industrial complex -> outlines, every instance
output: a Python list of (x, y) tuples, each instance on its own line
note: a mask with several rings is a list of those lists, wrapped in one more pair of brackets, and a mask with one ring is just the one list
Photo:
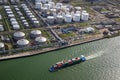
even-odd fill
[(120, 9), (116, 8), (114, 5), (110, 4), (101, 3), (99, 7), (99, 5), (95, 5), (93, 4), (98, 4), (100, 2), (91, 3), (86, 0), (86, 4), (92, 4), (89, 6), (78, 5), (72, 4), (76, 2), (72, 1), (69, 4), (70, 0), (61, 0), (56, 2), (56, 0), (5, 0), (1, 0), (0, 3), (0, 55), (3, 56), (19, 53), (30, 51), (32, 50), (34, 54), (34, 50), (43, 50), (48, 49), (47, 51), (64, 47), (88, 41), (93, 41), (91, 40), (99, 39), (112, 36), (113, 35), (117, 35), (119, 34), (120, 26)]

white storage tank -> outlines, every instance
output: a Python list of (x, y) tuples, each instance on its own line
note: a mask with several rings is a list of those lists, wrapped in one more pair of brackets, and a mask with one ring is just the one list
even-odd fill
[(0, 43), (0, 51), (6, 50), (5, 49), (5, 44), (1, 42)]
[(41, 12), (46, 13), (47, 13), (47, 8), (46, 7), (42, 7), (41, 10)]
[(80, 20), (80, 14), (74, 14), (73, 17), (73, 21), (75, 22), (79, 22)]
[(76, 11), (76, 14), (81, 14), (81, 11)]
[(55, 3), (54, 2), (50, 2), (48, 3), (52, 6), (49, 8), (54, 8), (55, 7)]
[(75, 14), (73, 10), (71, 13), (72, 16)]
[(85, 10), (83, 10), (82, 13), (87, 13), (87, 11)]
[(33, 21), (34, 28), (35, 27), (39, 27), (39, 21), (35, 20), (37, 21)]
[(25, 47), (29, 45), (29, 41), (26, 39), (21, 39), (17, 41), (17, 46), (23, 48), (21, 47)]
[(18, 22), (16, 21), (11, 21), (11, 24), (14, 25), (18, 25)]
[(0, 24), (0, 32), (3, 31), (4, 31), (4, 29), (3, 25)]
[(50, 24), (54, 24), (55, 20), (54, 16), (48, 16), (47, 18), (47, 22)]
[(44, 4), (44, 7), (48, 9), (48, 11), (51, 7), (51, 4)]
[(23, 39), (25, 37), (25, 33), (18, 31), (19, 32), (15, 32), (13, 35), (13, 36), (15, 40)]
[(64, 18), (65, 22), (69, 23), (72, 22), (72, 16), (70, 14), (66, 14), (68, 15), (65, 15), (65, 20)]
[(47, 40), (47, 38), (41, 36), (36, 38), (35, 37), (35, 42), (38, 44), (44, 44)]
[(56, 16), (56, 14), (57, 10), (52, 8), (51, 10), (50, 8), (50, 14), (54, 16), (55, 18)]
[(16, 0), (17, 3), (21, 2), (19, 1), (21, 0)]
[(20, 28), (21, 27), (17, 24), (16, 24), (12, 26), (14, 30), (19, 30)]
[(2, 15), (0, 15), (0, 21), (2, 19)]
[(40, 2), (36, 2), (35, 5), (36, 10), (37, 9), (41, 9), (42, 7), (42, 3)]
[(60, 9), (63, 4), (61, 3), (60, 3), (56, 3), (56, 7), (60, 7)]
[(63, 19), (64, 20), (62, 15), (58, 15), (56, 18), (56, 23), (63, 23)]
[(87, 13), (82, 13), (81, 20), (86, 21), (90, 20), (89, 19), (89, 14)]
[(42, 33), (40, 30), (34, 30), (30, 32), (30, 34), (31, 38), (35, 38), (40, 36)]
[(57, 10), (53, 8), (51, 9), (50, 10), (51, 13), (56, 13)]

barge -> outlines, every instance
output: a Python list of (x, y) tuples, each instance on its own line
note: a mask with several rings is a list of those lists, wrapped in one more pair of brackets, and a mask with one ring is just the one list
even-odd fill
[(51, 72), (54, 72), (60, 69), (71, 66), (71, 65), (78, 64), (78, 63), (86, 61), (86, 59), (84, 55), (81, 55), (81, 57), (73, 58), (69, 60), (64, 60), (60, 62), (58, 62), (49, 68), (50, 73)]

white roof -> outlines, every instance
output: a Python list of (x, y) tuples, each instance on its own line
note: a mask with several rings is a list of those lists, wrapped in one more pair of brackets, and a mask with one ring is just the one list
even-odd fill
[(29, 43), (29, 41), (25, 39), (21, 39), (17, 41), (17, 44), (22, 46), (23, 45), (28, 45)]
[(16, 32), (12, 35), (15, 37), (21, 37), (25, 36), (25, 33), (18, 31), (19, 32)]
[(42, 33), (40, 30), (35, 30), (31, 31), (31, 34), (38, 35)]
[(43, 42), (46, 42), (47, 40), (47, 38), (43, 37), (38, 37), (34, 40), (41, 43)]
[(4, 43), (0, 42), (0, 48), (3, 48), (5, 46)]

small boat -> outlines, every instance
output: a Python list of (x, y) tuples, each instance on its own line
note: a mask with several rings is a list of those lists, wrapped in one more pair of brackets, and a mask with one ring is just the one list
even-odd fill
[(81, 57), (73, 58), (69, 60), (64, 60), (60, 62), (58, 62), (49, 68), (50, 73), (51, 72), (54, 72), (58, 70), (72, 65), (77, 64), (81, 62), (87, 61), (86, 60), (86, 59), (84, 55), (81, 55)]

